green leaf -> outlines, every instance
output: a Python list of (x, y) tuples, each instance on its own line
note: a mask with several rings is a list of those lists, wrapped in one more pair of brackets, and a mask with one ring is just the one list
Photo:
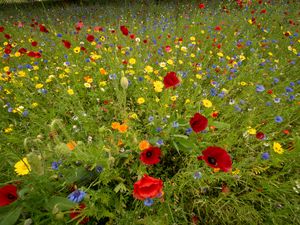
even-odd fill
[(196, 148), (196, 145), (194, 144), (195, 143), (187, 139), (178, 138), (177, 137), (176, 142), (185, 149), (191, 149)]
[(9, 212), (5, 214), (0, 216), (0, 225), (14, 225), (17, 221), (21, 213), (22, 209), (19, 207), (17, 208), (13, 209), (15, 210), (9, 211)]
[(119, 183), (114, 189), (114, 190), (116, 193), (121, 192), (122, 193), (127, 191), (127, 189), (125, 185), (123, 184), (125, 183)]
[(57, 210), (57, 212), (61, 211), (65, 211), (70, 210), (70, 209), (75, 207), (77, 204), (69, 200), (65, 197), (56, 196), (52, 198), (47, 202), (46, 208), (50, 211), (52, 211), (55, 207)]
[(223, 122), (214, 121), (209, 125), (216, 127), (218, 129), (229, 129), (230, 128), (230, 124)]

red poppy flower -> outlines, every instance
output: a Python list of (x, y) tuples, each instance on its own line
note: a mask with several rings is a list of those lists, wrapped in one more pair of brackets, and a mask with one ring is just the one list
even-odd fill
[(207, 127), (208, 123), (208, 119), (204, 116), (199, 113), (196, 113), (190, 120), (190, 125), (193, 130), (193, 131), (197, 133), (203, 130)]
[(66, 40), (62, 40), (62, 42), (67, 49), (71, 48), (71, 43), (70, 42)]
[(166, 76), (165, 76), (163, 81), (165, 88), (168, 88), (177, 86), (180, 82), (175, 72), (168, 72)]
[(6, 34), (3, 36), (7, 39), (11, 39), (11, 35), (7, 34)]
[(127, 36), (129, 33), (129, 32), (126, 26), (120, 26), (120, 29), (123, 34), (123, 35)]
[(205, 7), (205, 6), (202, 2), (201, 5), (200, 3), (198, 7), (201, 9), (204, 9)]
[(162, 194), (163, 185), (163, 181), (162, 180), (151, 177), (145, 174), (141, 179), (134, 184), (133, 196), (138, 199), (140, 200), (144, 200), (147, 198), (153, 198), (157, 197)]
[(31, 45), (34, 47), (38, 45), (38, 42), (37, 41), (33, 41), (32, 43), (31, 41)]
[(16, 186), (9, 184), (1, 188), (0, 189), (0, 207), (3, 206), (9, 205), (10, 204), (18, 199), (17, 188)]
[(149, 165), (153, 165), (159, 163), (161, 154), (161, 152), (160, 148), (156, 147), (150, 147), (141, 152), (140, 157), (140, 159), (144, 164)]
[(260, 132), (256, 133), (256, 138), (261, 140), (264, 139), (265, 135), (263, 134), (265, 133)]
[(27, 51), (27, 49), (23, 48), (21, 48), (17, 51), (21, 53), (21, 54), (25, 54)]
[(48, 33), (49, 32), (45, 26), (41, 24), (39, 26), (41, 32)]
[(217, 31), (221, 31), (221, 27), (220, 26), (216, 26), (215, 29)]
[(259, 12), (262, 14), (266, 13), (266, 9), (263, 9)]
[(207, 164), (209, 166), (213, 168), (217, 168), (223, 170), (221, 171), (228, 172), (232, 167), (232, 163), (230, 155), (223, 149), (219, 147), (213, 146), (209, 146), (203, 151), (201, 156), (198, 156), (198, 160), (204, 160)]
[(9, 48), (5, 48), (4, 50), (5, 54), (9, 54), (13, 51)]
[(0, 26), (0, 32), (3, 32), (4, 31), (4, 27), (2, 26)]
[(134, 33), (133, 35), (132, 33), (130, 36), (131, 39), (134, 39), (135, 37)]
[(84, 203), (82, 203), (79, 205), (79, 209), (70, 209), (72, 210), (70, 214), (69, 214), (71, 219), (77, 218), (77, 220), (81, 220), (79, 224), (87, 224), (85, 223), (89, 222), (89, 218), (88, 217), (84, 217), (83, 219), (80, 217), (79, 217), (81, 213), (84, 209), (86, 207)]
[(88, 34), (86, 39), (88, 40), (86, 41), (93, 42), (95, 38), (94, 37), (93, 35)]

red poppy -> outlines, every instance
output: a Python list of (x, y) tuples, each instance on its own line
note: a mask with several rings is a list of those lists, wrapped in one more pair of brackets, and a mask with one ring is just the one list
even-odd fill
[(193, 130), (193, 131), (197, 133), (203, 130), (207, 127), (208, 123), (208, 119), (204, 116), (199, 113), (196, 113), (190, 120), (190, 125)]
[(263, 9), (259, 12), (262, 14), (266, 13), (266, 9)]
[(9, 48), (5, 48), (4, 50), (5, 54), (9, 54), (13, 51)]
[(10, 204), (18, 199), (17, 188), (16, 186), (9, 184), (1, 188), (0, 189), (0, 207), (3, 206), (9, 205)]
[(38, 45), (38, 42), (37, 41), (33, 41), (32, 43), (31, 41), (31, 45), (34, 47)]
[(81, 220), (79, 224), (87, 224), (85, 223), (89, 222), (89, 218), (87, 217), (83, 217), (85, 218), (80, 217), (80, 215), (84, 209), (86, 207), (84, 203), (82, 203), (79, 205), (79, 209), (70, 209), (72, 210), (70, 214), (69, 214), (71, 219), (77, 218), (75, 219), (80, 220)]
[(159, 163), (161, 154), (161, 152), (160, 148), (156, 147), (150, 147), (141, 152), (140, 157), (140, 159), (144, 164), (149, 165), (153, 165)]
[(261, 140), (264, 139), (265, 135), (263, 134), (265, 133), (260, 132), (256, 133), (256, 138)]
[(86, 39), (88, 40), (86, 41), (93, 42), (95, 38), (94, 37), (93, 35), (88, 34)]
[(23, 48), (21, 48), (17, 51), (21, 53), (21, 54), (25, 54), (27, 51), (27, 49)]
[(217, 31), (221, 31), (221, 27), (220, 26), (216, 26), (215, 29)]
[(144, 200), (147, 198), (152, 198), (159, 197), (162, 193), (163, 186), (163, 182), (162, 180), (151, 177), (145, 174), (144, 174), (143, 178), (142, 178), (134, 184), (133, 196), (138, 199), (140, 200)]
[(71, 43), (70, 42), (66, 40), (62, 40), (62, 42), (67, 49), (71, 48)]
[(201, 156), (198, 156), (198, 160), (204, 160), (207, 164), (209, 166), (213, 168), (217, 168), (223, 170), (221, 171), (228, 172), (232, 167), (232, 163), (230, 155), (223, 149), (219, 147), (213, 146), (209, 146), (203, 151)]
[(126, 26), (122, 25), (124, 26), (120, 26), (120, 29), (123, 34), (123, 35), (127, 36), (129, 33), (129, 32)]
[(45, 26), (41, 24), (39, 26), (41, 32), (48, 33), (49, 32)]
[(6, 34), (3, 36), (7, 39), (11, 39), (11, 35), (7, 34)]
[(132, 33), (130, 36), (131, 39), (134, 39), (135, 37), (134, 33), (133, 35)]
[(5, 30), (3, 26), (0, 26), (0, 32), (3, 32)]
[(202, 2), (201, 5), (200, 3), (198, 7), (201, 9), (204, 9), (205, 7), (205, 6)]
[(174, 72), (168, 72), (166, 76), (165, 76), (163, 81), (165, 88), (168, 88), (177, 86), (180, 82), (180, 81), (176, 75), (176, 73)]

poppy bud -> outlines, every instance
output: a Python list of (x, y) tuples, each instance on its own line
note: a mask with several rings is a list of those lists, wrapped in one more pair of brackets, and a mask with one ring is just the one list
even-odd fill
[(123, 89), (127, 89), (129, 84), (128, 79), (124, 76), (123, 76), (120, 81), (120, 84)]

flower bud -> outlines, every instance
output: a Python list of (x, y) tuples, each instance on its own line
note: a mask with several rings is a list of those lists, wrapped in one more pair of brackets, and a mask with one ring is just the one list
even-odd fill
[(123, 76), (120, 81), (121, 86), (123, 89), (127, 89), (128, 87), (128, 83), (129, 85), (128, 79), (124, 76)]

